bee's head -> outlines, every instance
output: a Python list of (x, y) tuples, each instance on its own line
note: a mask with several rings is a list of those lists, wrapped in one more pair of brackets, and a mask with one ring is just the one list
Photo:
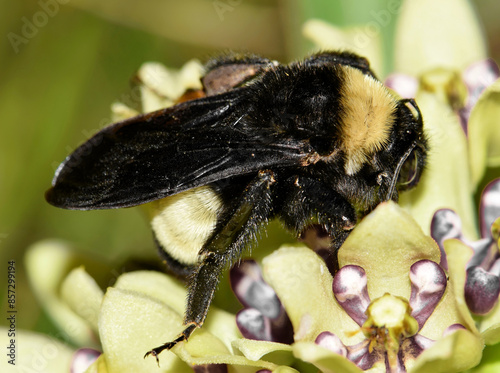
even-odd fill
[(392, 160), (393, 167), (390, 186), (385, 199), (397, 199), (397, 195), (396, 191), (403, 191), (412, 188), (419, 182), (421, 175), (426, 163), (427, 151), (427, 140), (423, 128), (423, 122), (421, 113), (416, 103), (413, 99), (403, 99), (398, 102), (396, 113), (396, 119), (390, 143), (387, 150)]

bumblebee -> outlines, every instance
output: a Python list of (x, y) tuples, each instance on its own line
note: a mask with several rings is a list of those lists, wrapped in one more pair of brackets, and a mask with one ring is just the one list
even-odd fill
[(339, 248), (359, 220), (384, 200), (398, 200), (398, 193), (417, 185), (424, 167), (428, 148), (421, 112), (413, 99), (397, 99), (375, 76), (365, 58), (348, 52), (322, 52), (286, 66), (254, 55), (226, 55), (208, 62), (202, 90), (193, 99), (162, 110), (137, 116), (111, 125), (99, 132), (69, 155), (57, 170), (46, 198), (49, 203), (60, 208), (84, 210), (128, 207), (152, 202), (151, 223), (155, 238), (171, 270), (188, 278), (188, 297), (184, 323), (186, 328), (176, 339), (146, 353), (154, 356), (188, 338), (204, 321), (222, 272), (238, 260), (270, 219), (277, 218), (291, 231), (298, 235), (318, 223), (331, 238), (333, 253)]

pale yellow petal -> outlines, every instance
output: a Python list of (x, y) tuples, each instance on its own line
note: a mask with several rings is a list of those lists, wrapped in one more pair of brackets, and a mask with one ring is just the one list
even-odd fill
[(447, 208), (454, 210), (462, 219), (463, 231), (466, 237), (472, 240), (477, 238), (476, 215), (472, 192), (471, 175), (468, 165), (468, 149), (467, 140), (460, 124), (458, 117), (445, 102), (439, 99), (439, 93), (435, 94), (427, 91), (420, 91), (416, 98), (424, 119), (424, 129), (429, 141), (429, 149), (426, 168), (423, 173), (420, 181), (415, 189), (401, 194), (399, 204), (409, 211), (413, 217), (420, 225), (426, 234), (430, 234), (430, 227), (433, 215), (438, 209)]
[[(0, 364), (2, 373), (36, 372), (51, 373), (67, 373), (72, 360), (74, 350), (57, 339), (49, 336), (29, 331), (15, 329), (15, 335), (9, 337), (9, 328), (0, 325), (0, 335), (2, 335), (2, 360)], [(14, 346), (16, 352), (11, 355), (10, 346)], [(16, 340), (12, 343), (11, 338)], [(22, 315), (20, 312), (17, 316)]]
[(88, 323), (73, 311), (68, 304), (60, 298), (60, 287), (69, 272), (74, 268), (83, 264), (93, 268), (97, 271), (101, 270), (105, 272), (109, 271), (104, 265), (89, 258), (78, 254), (67, 245), (59, 241), (46, 240), (36, 243), (27, 250), (25, 257), (25, 263), (31, 287), (50, 318), (60, 329), (65, 337), (71, 339), (75, 344), (94, 347), (98, 347), (96, 335)]
[(487, 167), (500, 167), (500, 126), (499, 122), (500, 114), (500, 79), (498, 79), (482, 93), (477, 103), (472, 110), (469, 120), (468, 134), (469, 142), (469, 153), (470, 163), (473, 185), (476, 187), (481, 180)]
[(293, 361), (292, 350), (292, 346), (290, 345), (273, 342), (254, 340), (242, 338), (233, 341), (233, 346), (239, 350), (247, 358), (254, 361), (262, 359), (281, 365), (290, 365)]
[(99, 318), (99, 331), (106, 365), (109, 373), (134, 372), (138, 373), (145, 372), (192, 372), (191, 368), (183, 362), (172, 352), (166, 351), (160, 355), (160, 369), (158, 369), (156, 360), (152, 357), (144, 359), (144, 354), (151, 349), (175, 338), (182, 329), (182, 316), (177, 313), (160, 301), (134, 291), (113, 288), (109, 288), (104, 297)]
[(154, 62), (149, 62), (142, 65), (137, 74), (141, 84), (141, 91), (143, 108), (143, 112), (150, 112), (171, 106), (187, 89), (202, 89), (201, 78), (203, 71), (203, 67), (198, 61), (193, 60), (186, 63), (181, 70), (176, 70), (168, 68), (160, 63)]
[(73, 311), (89, 323), (89, 324), (96, 333), (98, 332), (98, 315), (103, 296), (103, 292), (92, 277), (87, 273), (83, 267), (78, 267), (71, 271), (69, 275), (66, 277), (61, 286), (61, 297), (70, 307)]
[(305, 37), (313, 41), (318, 48), (324, 50), (349, 50), (367, 58), (374, 72), (380, 77), (383, 71), (382, 50), (382, 40), (380, 30), (367, 25), (347, 28), (340, 28), (319, 19), (311, 19), (304, 23), (302, 31)]
[(273, 287), (287, 312), (293, 326), (295, 341), (314, 341), (319, 334), (324, 331), (330, 331), (337, 334), (345, 344), (353, 344), (360, 341), (363, 337), (361, 333), (351, 336), (347, 332), (358, 331), (359, 327), (345, 312), (336, 301), (333, 296), (332, 285), (333, 280), (323, 260), (315, 253), (304, 246), (282, 246), (281, 248), (265, 258), (262, 263), (264, 279)]
[(480, 25), (470, 1), (464, 0), (405, 0), (401, 7), (396, 29), (395, 52), (395, 71), (418, 76), (427, 70), (437, 67), (448, 68), (454, 70), (461, 70), (473, 62), (486, 58), (486, 45)]
[(85, 372), (86, 373), (108, 373), (108, 371), (104, 355), (101, 354), (97, 360), (91, 365), (88, 368)]
[(454, 332), (436, 341), (434, 345), (423, 352), (417, 359), (415, 365), (408, 372), (415, 373), (440, 372), (461, 372), (475, 366), (480, 362), (484, 345), (480, 337), (467, 330), (462, 329)]
[(293, 350), (296, 357), (313, 364), (320, 369), (324, 373), (359, 373), (363, 371), (353, 363), (341, 355), (328, 350), (311, 342), (298, 342), (293, 345)]
[(472, 250), (462, 242), (456, 239), (450, 239), (444, 241), (444, 247), (447, 254), (448, 268), (450, 283), (453, 287), (454, 297), (457, 307), (461, 314), (462, 320), (460, 323), (467, 327), (470, 330), (476, 330), (475, 323), (468, 309), (465, 299), (464, 291), (466, 279), (466, 269), (467, 263), (471, 258), (473, 254)]
[(440, 259), (439, 249), (433, 240), (425, 234), (412, 217), (394, 202), (387, 202), (381, 204), (371, 213), (362, 220), (349, 236), (339, 251), (339, 263), (341, 267), (349, 264), (361, 266), (366, 272), (368, 279), (368, 291), (372, 300), (383, 296), (386, 292), (409, 299), (410, 291), (409, 271), (412, 264), (418, 260), (427, 259), (439, 263)]

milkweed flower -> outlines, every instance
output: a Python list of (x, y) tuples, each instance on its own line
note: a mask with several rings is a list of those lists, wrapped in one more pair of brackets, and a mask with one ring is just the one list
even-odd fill
[[(491, 60), (487, 58), (486, 45), (479, 23), (470, 3), (464, 0), (447, 0), (436, 4), (426, 0), (421, 2), (404, 1), (398, 19), (395, 46), (395, 71), (417, 81), (413, 92), (425, 119), (424, 127), (429, 137), (430, 147), (426, 176), (416, 188), (402, 196), (401, 204), (410, 211), (426, 232), (430, 229), (431, 221), (435, 211), (445, 208), (453, 210), (461, 217), (464, 234), (472, 240), (478, 237), (474, 195), (488, 167), (499, 165), (500, 138), (498, 134), (497, 118), (500, 114), (500, 103), (498, 96), (500, 85), (498, 66)], [(397, 90), (398, 85), (398, 79), (389, 78), (388, 83)]]
[[(264, 371), (312, 372), (314, 367), (323, 371), (349, 372), (386, 367), (386, 358), (392, 361), (402, 361), (405, 369), (443, 364), (450, 367), (449, 371), (457, 371), (477, 364), (481, 356), (482, 342), (468, 312), (464, 313), (454, 291), (454, 272), (448, 272), (449, 282), (438, 264), (440, 255), (439, 247), (422, 232), (416, 223), (393, 202), (382, 204), (356, 227), (339, 252), (341, 269), (334, 279), (320, 256), (304, 246), (284, 246), (262, 260), (262, 273), (252, 278), (260, 284), (254, 290), (262, 289), (261, 278), (270, 286), (264, 291), (272, 301), (261, 302), (268, 317), (276, 314), (274, 305), (278, 305), (279, 314), (286, 312), (289, 322), (278, 324), (294, 338), (277, 342), (255, 334), (252, 340), (243, 338), (238, 330), (237, 317), (213, 306), (203, 327), (187, 341), (160, 355), (160, 371), (184, 372), (197, 371), (217, 372), (226, 369), (245, 372), (248, 367)], [(183, 285), (163, 274), (151, 271), (130, 272), (118, 277), (116, 284), (103, 292), (82, 267), (69, 273), (60, 286), (60, 301), (95, 330), (102, 355), (88, 368), (87, 372), (158, 371), (154, 359), (141, 359), (146, 349), (174, 336), (181, 330), (186, 291)], [(330, 350), (328, 340), (333, 334), (340, 341), (341, 351), (352, 351), (353, 346), (360, 346), (357, 355)], [(378, 301), (389, 298), (389, 304), (400, 304), (401, 312), (385, 312)], [(237, 287), (252, 288), (241, 279), (256, 270), (254, 263), (240, 275)], [(38, 259), (48, 248), (44, 246), (36, 248)], [(79, 350), (75, 356), (89, 353)], [(386, 321), (380, 323), (380, 313)], [(395, 326), (391, 329), (386, 328), (389, 323)], [(379, 338), (385, 333), (390, 338)], [(394, 360), (396, 355), (405, 357)]]
[(245, 338), (291, 344), (293, 341), (293, 330), (289, 319), (279, 299), (273, 289), (264, 281), (259, 265), (253, 260), (246, 260), (232, 267), (230, 272), (231, 286), (237, 298), (246, 307), (236, 315), (236, 322), (240, 331)]
[[(317, 255), (305, 248), (292, 248), (280, 249), (263, 260), (263, 276), (276, 292), (292, 322), (295, 342), (292, 346), (296, 357), (314, 364), (322, 371), (351, 372), (364, 370), (385, 371), (387, 366), (414, 371), (425, 371), (433, 366), (447, 367), (448, 371), (459, 371), (475, 365), (479, 362), (483, 345), (473, 321), (466, 308), (461, 307), (455, 289), (455, 273), (448, 272), (449, 282), (443, 268), (439, 267), (440, 250), (430, 237), (426, 236), (412, 219), (393, 203), (383, 203), (358, 224), (339, 251), (340, 270), (333, 280), (325, 265)], [(385, 324), (380, 324), (377, 314), (386, 316)], [(467, 346), (467, 354), (455, 343), (460, 340), (461, 347)], [(392, 313), (386, 311), (398, 307), (402, 311)], [(392, 322), (394, 329), (386, 327)]]
[[(401, 197), (401, 202), (419, 222), (425, 230), (429, 229), (442, 249), (441, 264), (444, 268), (461, 265), (454, 270), (461, 274), (458, 289), (465, 294), (464, 303), (474, 315), (476, 325), (487, 345), (494, 345), (500, 342), (498, 331), (499, 317), (496, 313), (499, 293), (497, 228), (498, 208), (498, 180), (491, 180), (492, 173), (487, 174), (487, 170), (500, 164), (498, 120), (500, 116), (500, 75), (498, 65), (492, 60), (487, 58), (485, 42), (470, 3), (463, 1), (443, 1), (429, 13), (430, 3), (406, 1), (403, 6), (398, 26), (396, 45), (396, 70), (415, 80), (414, 93), (425, 118), (425, 126), (430, 136), (431, 150), (426, 176), (418, 187)], [(479, 208), (474, 204), (475, 194), (487, 183)], [(395, 87), (404, 86), (399, 76), (389, 82)], [(405, 30), (419, 26), (423, 32), (413, 34)], [(434, 23), (436, 27), (422, 25), (420, 19)]]
[(438, 210), (434, 215), (432, 227), (432, 235), (444, 251), (447, 245), (452, 245), (468, 254), (468, 260), (464, 268), (465, 272), (464, 288), (465, 300), (470, 311), (475, 314), (478, 326), (488, 344), (494, 344), (500, 342), (500, 330), (498, 326), (500, 322), (500, 317), (496, 307), (500, 293), (500, 248), (499, 244), (500, 210), (500, 179), (495, 179), (484, 189), (480, 204), (480, 229), (482, 237), (478, 240), (469, 240), (462, 231), (461, 219), (454, 211), (447, 209)]
[[(486, 57), (484, 43), (477, 22), (467, 2), (460, 0), (446, 0), (439, 3), (424, 0), (404, 2), (400, 12), (395, 55), (397, 73), (386, 83), (404, 95), (415, 95), (424, 117), (432, 147), (428, 168), (418, 188), (401, 196), (401, 204), (407, 213), (392, 202), (382, 204), (358, 224), (339, 251), (340, 271), (332, 276), (327, 265), (317, 254), (301, 245), (285, 245), (260, 262), (245, 262), (232, 272), (233, 290), (245, 308), (235, 315), (213, 306), (204, 327), (193, 334), (189, 340), (160, 355), (160, 367), (151, 359), (141, 359), (147, 350), (175, 337), (182, 328), (186, 293), (183, 285), (161, 273), (144, 271), (122, 274), (109, 289), (101, 289), (83, 268), (68, 270), (75, 263), (69, 249), (50, 254), (55, 244), (48, 242), (31, 250), (32, 258), (28, 271), (40, 300), (62, 329), (72, 320), (79, 327), (69, 333), (76, 346), (90, 346), (94, 349), (65, 349), (65, 364), (70, 364), (75, 373), (88, 363), (87, 372), (261, 372), (386, 372), (464, 371), (479, 364), (484, 343), (493, 344), (500, 342), (500, 310), (495, 304), (496, 294), (488, 285), (482, 288), (492, 300), (484, 317), (472, 316), (467, 305), (484, 303), (474, 293), (482, 277), (476, 274), (468, 276), (467, 266), (496, 274), (495, 254), (485, 270), (479, 251), (475, 255), (467, 244), (477, 239), (473, 194), (489, 166), (500, 165), (500, 141), (497, 120), (500, 116), (498, 70)], [(145, 64), (138, 73), (143, 98), (142, 111), (147, 112), (173, 105), (185, 91), (200, 89), (201, 64), (193, 60), (177, 73), (156, 63)], [(361, 50), (352, 47), (363, 28), (352, 29), (347, 33), (321, 22), (309, 21), (304, 32), (324, 47), (353, 49), (369, 58), (379, 75), (382, 69), (380, 38), (374, 37)], [(462, 220), (463, 234), (446, 231), (442, 237), (434, 236), (438, 245), (429, 236), (433, 212), (454, 210)], [(114, 104), (112, 110), (117, 121), (139, 113), (121, 104)], [(52, 277), (47, 281), (47, 268), (54, 269)], [(490, 235), (497, 240), (497, 230)]]
[[(166, 339), (172, 338), (181, 331), (186, 295), (186, 290), (183, 284), (164, 274), (154, 271), (136, 271), (123, 274), (118, 277), (115, 284), (103, 292), (94, 279), (80, 266), (68, 272), (68, 268), (77, 261), (78, 253), (61, 243), (47, 241), (36, 244), (28, 251), (30, 258), (28, 264), (32, 281), (47, 283), (46, 268), (34, 269), (32, 260), (50, 260), (55, 253), (61, 265), (52, 267), (52, 274), (60, 282), (50, 290), (45, 284), (34, 289), (51, 298), (54, 305), (49, 309), (59, 315), (59, 322), (69, 328), (84, 325), (93, 333), (93, 348), (72, 349), (60, 342), (64, 356), (60, 355), (59, 364), (54, 363), (53, 371), (69, 371), (73, 373), (154, 372), (204, 372), (211, 373), (226, 372), (230, 365), (233, 372), (246, 372), (245, 367), (274, 370), (280, 366), (279, 362), (244, 357), (234, 345), (242, 338), (236, 326), (235, 316), (212, 306), (209, 319), (202, 330), (193, 335), (189, 342), (174, 348), (172, 353), (162, 353), (159, 368), (154, 359), (143, 359), (144, 354), (152, 345), (160, 344)], [(23, 339), (33, 340), (28, 349), (23, 349), (29, 355), (42, 350), (43, 345), (41, 340), (29, 335), (22, 335)], [(64, 309), (71, 317), (62, 318), (56, 307)], [(71, 321), (78, 320), (77, 324)]]

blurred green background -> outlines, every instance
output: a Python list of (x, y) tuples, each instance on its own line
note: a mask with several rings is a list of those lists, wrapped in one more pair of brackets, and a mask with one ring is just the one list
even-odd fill
[[(43, 193), (49, 187), (54, 171), (66, 155), (98, 129), (110, 122), (110, 104), (119, 101), (135, 106), (140, 98), (129, 95), (131, 78), (144, 61), (159, 61), (171, 67), (178, 67), (191, 58), (205, 59), (218, 51), (228, 49), (246, 50), (285, 62), (302, 56), (313, 48), (301, 35), (301, 24), (311, 17), (323, 19), (339, 26), (356, 25), (373, 20), (374, 12), (387, 7), (387, 1), (375, 0), (309, 1), (289, 0), (142, 0), (75, 0), (3, 1), (0, 26), (1, 45), (0, 73), (0, 279), (6, 279), (7, 260), (16, 260), (18, 328), (49, 331), (53, 328), (31, 293), (23, 267), (23, 255), (29, 246), (40, 239), (55, 238), (67, 241), (94, 259), (104, 261), (119, 272), (121, 264), (128, 257), (156, 258), (156, 252), (147, 223), (138, 209), (84, 212), (66, 211), (54, 208), (45, 203)], [(496, 0), (478, 0), (474, 2), (484, 25), (492, 57), (500, 61), (500, 3)], [(395, 16), (391, 22), (381, 29), (386, 65), (385, 72), (391, 71), (391, 55)], [(2, 310), (6, 310), (5, 284), (0, 291)]]

